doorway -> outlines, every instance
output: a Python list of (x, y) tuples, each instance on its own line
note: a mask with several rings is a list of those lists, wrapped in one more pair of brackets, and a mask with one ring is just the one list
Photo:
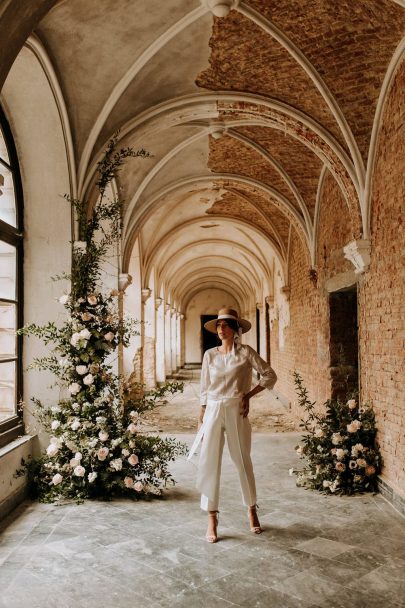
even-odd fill
[(331, 399), (339, 398), (345, 400), (349, 394), (359, 391), (358, 336), (357, 291), (357, 287), (353, 286), (345, 290), (334, 292), (329, 295), (330, 323), (330, 363)]
[(219, 342), (218, 341), (217, 335), (212, 333), (208, 331), (204, 328), (204, 324), (209, 321), (213, 319), (217, 319), (217, 315), (201, 315), (201, 334), (200, 332), (201, 340), (201, 344), (202, 358), (205, 352), (205, 351), (211, 348), (218, 346)]

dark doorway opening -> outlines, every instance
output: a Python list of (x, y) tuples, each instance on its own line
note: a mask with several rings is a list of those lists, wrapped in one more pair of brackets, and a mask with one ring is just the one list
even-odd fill
[(212, 333), (208, 331), (204, 328), (204, 324), (209, 321), (217, 318), (217, 315), (201, 315), (201, 346), (202, 356), (204, 355), (205, 351), (218, 345), (218, 340), (217, 335)]
[(347, 395), (354, 392), (358, 392), (359, 387), (358, 342), (357, 288), (354, 286), (346, 290), (331, 293), (329, 297), (330, 317), (330, 361), (331, 395), (332, 399), (338, 398), (346, 399)]

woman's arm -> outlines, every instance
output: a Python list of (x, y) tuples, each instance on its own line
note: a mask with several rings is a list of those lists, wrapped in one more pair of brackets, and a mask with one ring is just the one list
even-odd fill
[(204, 354), (201, 373), (200, 394), (200, 410), (198, 422), (198, 429), (201, 425), (204, 417), (207, 400), (207, 394), (210, 381), (209, 370), (209, 365), (207, 351)]
[(259, 383), (247, 393), (246, 393), (242, 399), (242, 408), (241, 415), (245, 418), (249, 414), (250, 402), (249, 403), (250, 398), (261, 392), (266, 388), (270, 390), (273, 388), (277, 380), (277, 376), (275, 372), (267, 362), (263, 359), (251, 347), (247, 346), (249, 359), (253, 367), (261, 376)]

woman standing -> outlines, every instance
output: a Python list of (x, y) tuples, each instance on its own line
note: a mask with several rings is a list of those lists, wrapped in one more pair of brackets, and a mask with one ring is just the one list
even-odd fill
[[(231, 458), (239, 473), (243, 502), (247, 506), (251, 531), (258, 534), (262, 532), (256, 510), (256, 491), (254, 474), (250, 456), (251, 444), (251, 428), (248, 416), (251, 398), (266, 388), (272, 389), (277, 379), (275, 372), (250, 346), (240, 344), (238, 338), (252, 327), (249, 321), (239, 318), (235, 310), (226, 308), (220, 310), (217, 318), (206, 323), (205, 327), (209, 332), (217, 333), (222, 345), (208, 350), (204, 354), (201, 377), (201, 407), (199, 421), (201, 425), (199, 432), (191, 449), (189, 457), (194, 453), (201, 439), (203, 438), (197, 477), (197, 487), (201, 493), (201, 508), (208, 512), (208, 526), (206, 538), (208, 542), (217, 542), (217, 533), (220, 475), (225, 432)], [(252, 389), (252, 369), (256, 370), (261, 376), (259, 383)]]

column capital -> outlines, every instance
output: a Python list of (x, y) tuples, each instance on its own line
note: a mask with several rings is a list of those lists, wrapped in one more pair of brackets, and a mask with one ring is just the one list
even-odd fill
[(163, 301), (164, 300), (160, 297), (156, 297), (155, 300), (155, 307), (156, 311), (158, 310), (161, 305)]
[(280, 292), (283, 294), (287, 301), (289, 301), (290, 297), (290, 291), (291, 291), (289, 286), (285, 285), (286, 286), (281, 287)]
[(151, 289), (147, 287), (146, 288), (142, 288), (141, 292), (142, 304), (145, 304), (151, 294)]
[(271, 307), (275, 306), (274, 305), (274, 295), (269, 295), (265, 297), (265, 302)]
[(370, 240), (366, 239), (358, 239), (350, 242), (345, 246), (343, 248), (345, 258), (349, 260), (354, 265), (355, 269), (355, 274), (361, 274), (368, 270), (370, 262), (371, 245)]
[(126, 273), (119, 273), (118, 278), (118, 287), (120, 291), (124, 292), (128, 286), (132, 283), (132, 277), (130, 274)]

